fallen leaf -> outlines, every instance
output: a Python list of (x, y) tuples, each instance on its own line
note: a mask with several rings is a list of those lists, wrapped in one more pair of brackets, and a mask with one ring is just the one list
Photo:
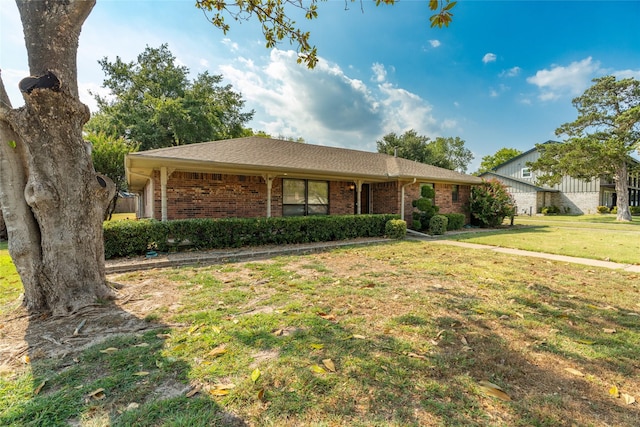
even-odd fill
[(468, 342), (466, 338), (467, 337), (462, 336), (461, 338), (461, 342), (466, 346), (468, 346), (469, 343)]
[(447, 330), (441, 330), (437, 333), (436, 338), (440, 338), (446, 331)]
[(322, 313), (318, 313), (318, 316), (322, 317), (324, 319), (329, 321), (333, 321), (337, 320), (336, 316), (332, 314)]
[(162, 368), (164, 366), (164, 362), (161, 361), (156, 359), (155, 361), (155, 365), (159, 368)]
[(28, 355), (24, 355), (22, 358), (22, 362), (26, 364), (29, 364), (30, 362), (30, 356)]
[(209, 357), (215, 358), (220, 356), (226, 353), (227, 351), (226, 347), (225, 345), (221, 345), (211, 350), (208, 354)]
[(261, 371), (257, 368), (251, 373), (251, 378), (254, 383), (259, 379), (261, 375)]
[(194, 396), (196, 394), (201, 390), (201, 386), (198, 385), (194, 387), (189, 391), (185, 394), (185, 397), (190, 398)]
[(336, 370), (334, 362), (330, 359), (323, 359), (322, 361), (324, 366), (330, 371), (332, 372), (336, 372)]
[(618, 389), (617, 386), (613, 385), (609, 390), (609, 395), (612, 397), (616, 398), (620, 397), (620, 394)]
[(38, 395), (43, 388), (47, 382), (47, 380), (43, 380), (40, 385), (35, 389), (33, 393), (35, 395), (33, 396)]
[(105, 392), (104, 394), (105, 389), (103, 388), (99, 388), (88, 394), (88, 397), (96, 400), (100, 400), (105, 398), (106, 396)]
[(224, 396), (229, 394), (230, 392), (229, 390), (225, 389), (213, 389), (209, 391), (210, 394), (214, 396)]
[(149, 375), (149, 372), (147, 371), (139, 371), (132, 374), (135, 376), (145, 376)]
[(355, 339), (362, 339), (362, 340), (366, 339), (366, 337), (362, 335), (354, 334), (352, 337)]
[(144, 343), (137, 344), (132, 347), (148, 347), (149, 345), (150, 344), (146, 343), (142, 342)]
[(276, 336), (282, 336), (284, 334), (284, 330), (282, 329), (278, 329), (273, 332), (273, 334)]
[(621, 396), (624, 402), (628, 405), (632, 404), (636, 401), (635, 398), (635, 397), (625, 393), (622, 393)]
[(488, 381), (480, 381), (478, 384), (483, 393), (490, 396), (495, 397), (501, 400), (506, 401), (511, 401), (510, 396), (503, 391), (501, 387)]
[(577, 339), (576, 342), (587, 345), (591, 345), (595, 344), (595, 341), (582, 339)]
[(311, 346), (310, 347), (317, 350), (320, 350), (324, 348), (324, 344), (318, 343), (314, 343), (309, 345)]
[(118, 351), (119, 351), (119, 349), (114, 347), (110, 347), (99, 351), (102, 353), (107, 354), (112, 354)]
[(616, 329), (603, 328), (603, 332), (611, 334), (613, 334), (617, 332)]
[(179, 344), (178, 344), (172, 348), (172, 351), (180, 351), (185, 349), (187, 344), (181, 343)]
[(485, 311), (481, 309), (477, 308), (475, 308), (472, 310), (478, 314), (485, 314)]
[(134, 401), (127, 406), (125, 410), (133, 410), (139, 408), (140, 405)]
[(314, 365), (310, 366), (310, 370), (316, 373), (322, 374), (326, 372), (322, 367), (316, 364), (317, 365)]
[(264, 402), (264, 397), (265, 391), (264, 389), (260, 389), (257, 394), (257, 399), (263, 402)]
[(157, 336), (155, 337), (162, 339), (170, 338), (171, 336), (170, 334), (166, 333), (160, 333), (155, 335)]
[(572, 374), (577, 376), (584, 377), (584, 373), (581, 372), (581, 371), (571, 368), (565, 368), (565, 372), (566, 371)]
[(423, 360), (428, 360), (426, 356), (417, 354), (415, 353), (410, 352), (406, 354), (407, 356), (407, 357), (420, 359)]

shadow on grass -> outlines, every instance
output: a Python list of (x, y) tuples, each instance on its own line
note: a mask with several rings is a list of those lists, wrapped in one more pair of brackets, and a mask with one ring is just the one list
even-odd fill
[(0, 426), (40, 426), (44, 427), (76, 425), (149, 426), (165, 425), (186, 426), (246, 426), (245, 422), (221, 409), (212, 399), (198, 394), (190, 398), (185, 395), (190, 389), (188, 378), (190, 367), (185, 361), (164, 357), (163, 352), (165, 334), (171, 331), (165, 325), (145, 321), (113, 304), (87, 310), (71, 318), (30, 319), (25, 335), (28, 348), (22, 360), (29, 366), (8, 381), (1, 377), (3, 393), (6, 397), (0, 407)]

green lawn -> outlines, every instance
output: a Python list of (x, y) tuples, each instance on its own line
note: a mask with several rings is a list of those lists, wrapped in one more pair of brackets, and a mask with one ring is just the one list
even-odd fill
[[(63, 323), (53, 319), (51, 332), (28, 328), (27, 341), (32, 340), (31, 361), (0, 371), (0, 425), (7, 426), (147, 426), (222, 426), (231, 425), (280, 426), (637, 426), (640, 409), (631, 399), (640, 399), (640, 381), (637, 358), (640, 353), (640, 334), (637, 274), (415, 241), (405, 241), (302, 256), (289, 256), (243, 263), (138, 272), (109, 277), (120, 286), (120, 304), (108, 318), (103, 308)], [(116, 329), (120, 335), (74, 354), (71, 344), (98, 334), (97, 322)], [(117, 321), (127, 315), (137, 332), (122, 335)], [(69, 338), (82, 318), (88, 322), (77, 338)], [(60, 356), (48, 358), (44, 352), (46, 343)], [(41, 338), (45, 336), (66, 343), (64, 348)], [(140, 332), (140, 325), (158, 328)]]
[(14, 300), (21, 291), (22, 287), (21, 282), (14, 265), (9, 255), (7, 248), (7, 242), (0, 241), (0, 306), (7, 304), (9, 301)]
[(507, 228), (499, 231), (471, 233), (447, 236), (446, 238), (473, 243), (485, 244), (533, 251), (611, 261), (632, 264), (640, 264), (640, 219), (634, 217), (636, 221), (629, 223), (616, 223), (614, 215), (593, 215), (585, 216), (517, 217), (514, 224), (528, 226), (524, 228)]

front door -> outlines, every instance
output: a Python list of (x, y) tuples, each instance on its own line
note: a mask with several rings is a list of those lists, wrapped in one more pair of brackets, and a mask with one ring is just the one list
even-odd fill
[[(361, 203), (362, 205), (361, 210), (361, 214), (370, 214), (370, 184), (362, 184), (361, 193)], [(357, 191), (354, 191), (354, 214), (358, 214), (357, 197)]]

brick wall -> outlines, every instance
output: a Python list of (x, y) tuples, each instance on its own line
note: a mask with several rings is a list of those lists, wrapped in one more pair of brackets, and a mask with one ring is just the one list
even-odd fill
[[(167, 182), (167, 219), (254, 217), (266, 217), (267, 209), (267, 185), (264, 179), (258, 176), (250, 176), (184, 172), (176, 171), (169, 176)], [(401, 184), (396, 182), (371, 183), (371, 214), (400, 213)], [(355, 183), (343, 181), (330, 181), (329, 186), (330, 215), (355, 214), (355, 190), (351, 188)], [(469, 202), (470, 186), (460, 186), (459, 200), (456, 204), (451, 201), (451, 185), (436, 184), (436, 203), (440, 208), (440, 212), (445, 213), (455, 212), (464, 213), (464, 208)], [(275, 178), (272, 183), (271, 200), (271, 215), (275, 217), (282, 216), (282, 178)], [(420, 183), (405, 186), (405, 220), (410, 224), (412, 220), (412, 201), (419, 197)], [(154, 175), (154, 218), (161, 219), (161, 196), (160, 173), (156, 171)]]

